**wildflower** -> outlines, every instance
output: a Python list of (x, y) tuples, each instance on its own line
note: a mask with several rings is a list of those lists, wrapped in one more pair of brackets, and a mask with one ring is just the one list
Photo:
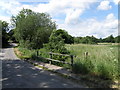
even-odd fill
[(114, 48), (109, 48), (112, 49)]
[(114, 59), (114, 62), (118, 61), (116, 60), (118, 59)]

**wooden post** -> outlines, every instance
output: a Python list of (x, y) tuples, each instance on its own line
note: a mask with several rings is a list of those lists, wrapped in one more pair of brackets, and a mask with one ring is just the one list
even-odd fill
[(88, 54), (88, 52), (85, 52), (84, 54), (85, 56), (86, 61), (87, 60)]
[(37, 58), (39, 55), (39, 51), (37, 49)]
[(73, 55), (70, 55), (71, 59), (71, 65), (73, 68)]
[[(50, 51), (49, 56), (50, 54), (50, 59), (52, 59), (52, 53)], [(49, 61), (49, 64), (51, 64), (51, 61)]]

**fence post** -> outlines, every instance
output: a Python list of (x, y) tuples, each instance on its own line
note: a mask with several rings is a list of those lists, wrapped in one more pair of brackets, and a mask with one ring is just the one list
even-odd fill
[(85, 52), (84, 55), (84, 56), (87, 61), (88, 53), (89, 52)]
[[(50, 59), (52, 59), (52, 53), (50, 51), (49, 56), (50, 54)], [(49, 61), (49, 64), (51, 64), (51, 61)]]
[(37, 49), (37, 58), (39, 55), (39, 51)]
[(71, 59), (71, 65), (73, 68), (73, 55), (70, 55)]

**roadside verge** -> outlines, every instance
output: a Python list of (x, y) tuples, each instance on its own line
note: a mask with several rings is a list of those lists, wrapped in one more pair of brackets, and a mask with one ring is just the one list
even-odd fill
[[(87, 88), (118, 88), (118, 84), (117, 83), (119, 82), (111, 82), (108, 80), (104, 81), (96, 77), (96, 79), (94, 76), (84, 75), (79, 74), (75, 74), (70, 70), (66, 69), (62, 67), (50, 64), (41, 62), (40, 59), (36, 60), (33, 60), (29, 58), (23, 59), (25, 58), (21, 58), (26, 61), (27, 61), (27, 62), (32, 64), (38, 68), (42, 68), (42, 69), (50, 71), (64, 77), (65, 78), (72, 80), (78, 83), (79, 83)], [(22, 55), (22, 54), (16, 47), (14, 50), (16, 54), (20, 59)]]

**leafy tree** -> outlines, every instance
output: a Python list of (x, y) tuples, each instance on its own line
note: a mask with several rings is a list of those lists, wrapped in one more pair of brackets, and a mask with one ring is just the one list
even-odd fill
[(64, 40), (65, 43), (70, 44), (74, 43), (74, 38), (70, 35), (64, 30), (60, 29), (58, 29), (55, 34), (57, 35), (61, 35), (61, 36)]
[(17, 40), (19, 41), (20, 45), (21, 46), (25, 47), (29, 49), (37, 49), (43, 47), (43, 43), (47, 43), (49, 41), (49, 37), (51, 34), (54, 28), (55, 30), (56, 28), (56, 24), (53, 22), (52, 21), (50, 16), (48, 15), (50, 14), (44, 13), (36, 13), (29, 9), (23, 9), (23, 10), (19, 12), (19, 14), (15, 17), (16, 16), (12, 16), (12, 22), (13, 26), (15, 26), (16, 27), (14, 33), (16, 35), (14, 35)]
[(59, 35), (56, 34), (57, 30), (54, 30), (51, 35), (49, 39), (49, 43), (46, 45), (47, 49), (51, 51), (51, 52), (55, 52), (65, 54), (69, 53), (65, 47), (64, 39), (63, 39), (61, 34)]
[(113, 35), (111, 35), (103, 39), (105, 41), (103, 42), (114, 43), (115, 41)]
[(1, 35), (2, 33), (2, 47), (6, 47), (8, 44), (9, 36), (7, 32), (9, 30), (8, 25), (9, 24), (5, 21), (1, 21), (0, 19), (0, 28), (2, 31)]
[(100, 37), (98, 40), (99, 43), (102, 43), (103, 41), (102, 37), (101, 39)]
[(13, 41), (13, 42), (17, 42), (14, 35), (14, 29), (10, 30), (8, 34), (9, 34), (9, 39)]
[(97, 44), (98, 43), (98, 39), (96, 37), (92, 36), (91, 38), (92, 44)]
[(77, 43), (92, 44), (97, 44), (98, 43), (98, 39), (93, 36), (87, 36), (85, 37), (74, 37), (74, 42)]
[(120, 36), (119, 34), (116, 38), (115, 36), (115, 41), (116, 43), (120, 43)]

